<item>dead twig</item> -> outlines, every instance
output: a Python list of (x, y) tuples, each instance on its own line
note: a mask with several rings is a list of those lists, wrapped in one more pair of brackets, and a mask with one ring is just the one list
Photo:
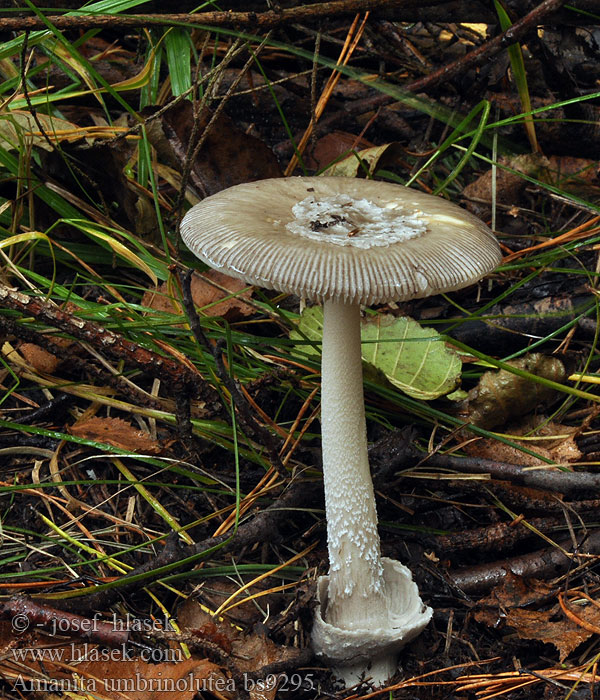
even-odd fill
[(547, 17), (561, 8), (566, 0), (544, 0), (540, 5), (516, 22), (508, 29), (496, 37), (488, 41), (454, 62), (446, 65), (424, 77), (405, 85), (403, 89), (412, 92), (419, 92), (431, 88), (433, 84), (445, 83), (464, 73), (468, 69), (483, 63), (499, 52), (520, 40), (541, 23)]
[[(388, 484), (390, 476), (396, 471), (416, 464), (474, 474), (488, 474), (492, 479), (568, 495), (572, 497), (576, 495), (583, 496), (597, 493), (600, 488), (600, 474), (581, 471), (568, 471), (549, 465), (545, 468), (532, 470), (525, 466), (475, 457), (460, 457), (440, 453), (425, 455), (414, 447), (403, 431), (397, 431), (386, 436), (370, 448), (371, 459), (379, 463), (383, 481)], [(428, 474), (428, 479), (434, 478), (434, 474)], [(449, 478), (446, 473), (443, 478)], [(418, 477), (417, 472), (413, 476)]]
[(521, 577), (535, 577), (539, 579), (547, 577), (554, 577), (566, 571), (576, 564), (577, 557), (581, 554), (588, 555), (597, 555), (600, 551), (600, 531), (596, 531), (589, 534), (581, 548), (572, 554), (566, 553), (564, 549), (572, 546), (571, 539), (557, 542), (557, 547), (546, 548), (524, 555), (487, 563), (449, 572), (448, 576), (453, 585), (457, 586), (466, 593), (475, 593), (488, 590), (500, 584), (506, 577), (509, 572)]
[[(129, 629), (116, 627), (113, 622), (102, 621), (96, 618), (92, 619), (46, 606), (24, 596), (17, 595), (10, 598), (0, 604), (0, 618), (13, 620), (13, 630), (17, 632), (23, 632), (30, 628), (35, 629), (43, 629), (52, 635), (61, 634), (73, 635), (81, 640), (113, 647), (120, 647), (128, 643), (130, 639)], [(15, 619), (18, 619), (19, 626), (15, 626)]]
[[(422, 92), (440, 84), (444, 84), (471, 69), (487, 62), (494, 56), (523, 38), (551, 15), (561, 8), (566, 0), (545, 0), (526, 15), (517, 21), (507, 30), (458, 59), (442, 67), (423, 77), (400, 86), (400, 90), (411, 93)], [(379, 94), (375, 96), (349, 102), (345, 107), (345, 112), (353, 114), (360, 114), (386, 104), (397, 101), (394, 96), (386, 94)]]
[[(53, 336), (49, 334), (39, 333), (26, 325), (18, 323), (8, 318), (0, 316), (0, 332), (7, 336), (11, 336), (25, 342), (34, 344), (50, 353), (59, 359), (61, 364), (68, 365), (69, 372), (78, 372), (85, 376), (92, 377), (103, 385), (113, 387), (118, 393), (139, 405), (154, 409), (161, 410), (165, 408), (164, 402), (151, 396), (142, 389), (119, 374), (114, 374), (97, 364), (77, 355), (74, 351), (75, 344), (66, 347), (53, 342)], [(36, 411), (20, 419), (13, 420), (14, 423), (32, 423), (43, 415)], [(69, 394), (65, 393), (61, 396), (66, 399)], [(54, 420), (57, 414), (52, 414)]]
[(532, 536), (533, 529), (542, 533), (550, 533), (554, 530), (565, 527), (564, 518), (551, 517), (526, 518), (527, 527), (515, 527), (515, 521), (492, 523), (481, 527), (430, 537), (430, 546), (437, 551), (442, 551), (447, 554), (471, 550), (479, 552), (495, 552), (512, 549), (521, 541)]
[[(408, 7), (419, 8), (422, 4), (422, 0), (334, 0), (327, 2), (259, 13), (253, 12), (215, 11), (214, 12), (166, 14), (143, 14), (126, 16), (105, 14), (87, 14), (83, 11), (73, 12), (69, 15), (50, 15), (44, 19), (37, 17), (13, 17), (0, 19), (0, 31), (20, 31), (46, 29), (49, 23), (59, 30), (84, 30), (98, 28), (131, 28), (148, 27), (157, 25), (226, 27), (251, 30), (253, 33), (283, 25), (293, 23), (314, 21), (324, 17), (336, 16), (372, 10), (383, 9), (389, 10), (395, 7)], [(448, 0), (428, 0), (429, 5), (445, 5)]]
[(464, 457), (457, 457), (437, 454), (426, 458), (423, 462), (430, 466), (454, 469), (467, 473), (488, 474), (494, 479), (511, 481), (512, 483), (565, 494), (569, 494), (597, 492), (600, 487), (600, 474), (594, 474), (586, 472), (563, 471), (550, 466), (546, 469), (531, 470), (519, 465), (478, 458)]
[(212, 402), (216, 401), (214, 390), (200, 375), (191, 368), (173, 359), (149, 350), (94, 322), (82, 319), (39, 297), (29, 296), (11, 289), (4, 285), (0, 285), (0, 307), (12, 309), (65, 332), (81, 341), (85, 341), (102, 353), (116, 359), (124, 361), (141, 369), (150, 375), (162, 379), (175, 389), (185, 386), (192, 387), (199, 399)]

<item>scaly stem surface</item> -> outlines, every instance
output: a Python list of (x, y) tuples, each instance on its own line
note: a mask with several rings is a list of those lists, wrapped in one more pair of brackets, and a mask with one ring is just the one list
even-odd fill
[(323, 466), (330, 568), (329, 573), (328, 603), (325, 618), (327, 622), (342, 629), (373, 629), (388, 626), (389, 616), (380, 550), (373, 486), (368, 462), (360, 338), (360, 305), (326, 301), (324, 305), (324, 318), (322, 356), (322, 400), (321, 413)]

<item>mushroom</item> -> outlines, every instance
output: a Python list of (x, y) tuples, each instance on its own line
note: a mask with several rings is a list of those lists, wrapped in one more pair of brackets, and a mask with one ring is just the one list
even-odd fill
[(368, 673), (375, 685), (381, 685), (396, 672), (398, 650), (423, 630), (433, 612), (423, 604), (409, 570), (397, 561), (381, 557), (374, 492), (368, 463), (360, 341), (361, 306), (417, 298), (466, 287), (494, 269), (501, 259), (498, 243), (489, 229), (474, 216), (448, 201), (391, 183), (336, 177), (294, 177), (239, 184), (207, 198), (188, 211), (181, 224), (181, 236), (191, 251), (211, 267), (255, 285), (290, 293), (324, 304), (321, 410), (323, 471), (330, 573), (318, 581), (318, 603), (311, 640), (316, 654), (328, 661), (347, 685)]

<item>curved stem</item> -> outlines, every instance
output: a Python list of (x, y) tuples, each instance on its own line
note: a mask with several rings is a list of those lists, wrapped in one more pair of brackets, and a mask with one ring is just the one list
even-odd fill
[(322, 403), (321, 412), (323, 467), (330, 567), (326, 621), (342, 629), (370, 629), (388, 626), (389, 614), (381, 559), (374, 494), (368, 462), (360, 338), (360, 305), (326, 301), (324, 305), (324, 318), (322, 356)]

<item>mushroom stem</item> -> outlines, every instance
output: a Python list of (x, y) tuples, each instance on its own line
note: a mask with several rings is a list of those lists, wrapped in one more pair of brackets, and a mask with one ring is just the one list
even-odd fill
[(323, 467), (330, 569), (325, 620), (336, 627), (346, 630), (388, 628), (389, 612), (381, 559), (374, 491), (368, 462), (360, 335), (360, 305), (325, 300), (322, 352), (322, 397), (321, 414)]

